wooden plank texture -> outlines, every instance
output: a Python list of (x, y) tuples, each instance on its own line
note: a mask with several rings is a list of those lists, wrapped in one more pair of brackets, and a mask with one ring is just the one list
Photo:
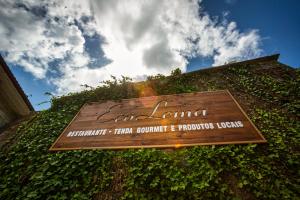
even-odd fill
[(160, 148), (202, 145), (231, 144), (254, 143), (265, 143), (266, 141), (259, 131), (247, 116), (228, 90), (223, 91), (203, 92), (171, 95), (155, 96), (130, 99), (124, 99), (118, 102), (110, 101), (103, 103), (97, 103), (97, 102), (85, 104), (55, 142), (50, 149), (50, 151), (80, 149), (113, 149), (136, 148), (149, 148), (156, 147)]

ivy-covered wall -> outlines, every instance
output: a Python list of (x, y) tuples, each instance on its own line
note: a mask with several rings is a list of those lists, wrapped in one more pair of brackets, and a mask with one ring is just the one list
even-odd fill
[[(285, 66), (275, 61), (230, 66), (225, 68), (206, 70), (185, 74), (176, 69), (169, 78), (161, 75), (149, 77), (147, 81), (140, 83), (132, 83), (127, 77), (120, 80), (107, 81), (104, 85), (95, 89), (52, 99), (52, 107), (48, 110), (40, 112), (33, 120), (23, 123), (19, 128), (14, 138), (6, 147), (1, 149), (0, 178), (0, 199), (142, 199), (300, 199), (300, 172), (299, 147), (300, 125), (299, 121), (300, 109), (300, 71)], [(229, 145), (215, 146), (200, 146), (171, 150), (147, 149), (114, 151), (104, 150), (83, 150), (59, 152), (54, 153), (47, 150), (85, 102), (112, 100), (142, 96), (213, 90), (228, 89), (234, 96), (268, 141), (268, 144)]]

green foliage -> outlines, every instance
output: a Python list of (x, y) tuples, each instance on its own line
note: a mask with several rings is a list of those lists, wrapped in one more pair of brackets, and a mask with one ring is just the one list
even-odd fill
[(47, 150), (84, 103), (93, 101), (118, 100), (124, 98), (138, 97), (144, 87), (139, 87), (126, 77), (118, 80), (114, 77), (95, 89), (71, 94), (57, 98), (53, 97), (51, 109), (40, 112), (32, 122), (22, 123), (17, 133), (17, 141), (9, 147), (1, 150), (0, 177), (0, 199), (139, 199), (299, 199), (299, 171), (300, 167), (299, 152), (299, 135), (300, 131), (299, 116), (299, 71), (282, 67), (277, 68), (267, 74), (258, 67), (240, 66), (222, 70), (205, 71), (198, 73), (181, 74), (180, 70), (176, 70), (168, 77), (161, 75), (149, 77), (147, 81), (142, 84), (153, 89), (158, 94), (166, 94), (223, 89), (229, 89), (240, 102), (259, 129), (269, 142), (265, 144), (232, 145), (216, 146), (201, 146), (177, 149), (170, 152), (154, 149), (147, 149), (116, 151), (91, 150), (87, 151), (71, 151), (52, 153)]
[(183, 74), (181, 74), (181, 70), (178, 68), (171, 72), (171, 76), (167, 77), (160, 75), (148, 77), (148, 83), (150, 87), (154, 88), (157, 93), (160, 94), (170, 94), (183, 93), (194, 92), (198, 90), (196, 85), (192, 85), (189, 77), (188, 77)]
[[(261, 100), (271, 102), (276, 105), (287, 111), (300, 117), (300, 94), (299, 90), (300, 86), (300, 71), (296, 69), (294, 74), (288, 74), (290, 73), (283, 74), (283, 76), (279, 78), (278, 77), (274, 77), (268, 74), (261, 74), (257, 76), (253, 76), (253, 72), (244, 67), (228, 69), (231, 73), (230, 72), (229, 76), (235, 87), (242, 91), (252, 95)], [(235, 74), (237, 78), (232, 78)]]
[(53, 112), (45, 111), (40, 113), (34, 123), (26, 127), (24, 132), (12, 149), (12, 150), (5, 154), (1, 154), (1, 164), (0, 168), (1, 176), (1, 187), (0, 199), (44, 199), (47, 197), (54, 199), (84, 199), (83, 196), (87, 199), (93, 194), (102, 190), (108, 187), (112, 176), (110, 173), (111, 153), (107, 151), (72, 151), (60, 153), (49, 153), (48, 150), (51, 144), (71, 119), (72, 115), (62, 112)]

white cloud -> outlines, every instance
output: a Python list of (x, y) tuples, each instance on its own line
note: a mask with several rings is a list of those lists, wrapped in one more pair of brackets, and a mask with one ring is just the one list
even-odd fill
[[(127, 0), (129, 1), (116, 0), (108, 1), (104, 0), (86, 1), (61, 1), (57, 0), (45, 1), (29, 1), (19, 3), (12, 3), (12, 1), (0, 1), (0, 50), (8, 53), (7, 61), (21, 65), (27, 71), (31, 73), (37, 78), (46, 79), (57, 87), (58, 94), (82, 90), (81, 84), (87, 84), (92, 86), (99, 85), (99, 82), (113, 75), (118, 76), (122, 75), (134, 77), (138, 80), (142, 77), (159, 73), (168, 74), (173, 69), (178, 67), (185, 71), (188, 63), (188, 58), (199, 56), (213, 58), (215, 66), (228, 61), (251, 58), (260, 54), (259, 44), (261, 39), (256, 30), (251, 30), (246, 33), (241, 33), (234, 22), (215, 21), (201, 9), (201, 2), (194, 0), (189, 1), (181, 0), (177, 1), (165, 0), (139, 1)], [(100, 44), (104, 53), (104, 57), (112, 61), (104, 67), (93, 66), (93, 68), (88, 67), (92, 60), (85, 48), (85, 35), (91, 36), (95, 33), (101, 35), (105, 41)], [(48, 77), (53, 70), (49, 65), (52, 60), (62, 60), (55, 66), (60, 76)]]
[[(32, 9), (37, 7), (41, 8), (46, 5), (40, 4), (34, 4), (31, 2), (24, 2), (21, 4), (16, 4), (9, 1), (5, 1), (1, 3), (0, 16), (1, 20), (0, 23), (0, 45), (2, 51), (7, 51), (8, 55), (6, 59), (10, 62), (21, 65), (27, 71), (31, 73), (38, 78), (46, 78), (46, 74), (49, 69), (48, 63), (55, 59), (64, 59), (68, 56), (71, 56), (77, 53), (84, 53), (84, 39), (78, 27), (74, 25), (68, 25), (69, 21), (67, 18), (60, 18), (59, 21), (55, 21), (53, 16), (49, 16), (45, 17), (39, 16), (32, 12)], [(79, 63), (74, 63), (75, 65), (80, 64), (81, 60)], [(46, 8), (50, 10), (50, 6)]]

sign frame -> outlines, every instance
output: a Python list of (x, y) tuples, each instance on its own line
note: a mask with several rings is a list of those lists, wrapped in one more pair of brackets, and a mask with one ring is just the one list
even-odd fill
[[(224, 92), (228, 93), (228, 94), (235, 104), (239, 110), (255, 130), (261, 139), (256, 140), (234, 141), (216, 142), (202, 143), (204, 142), (196, 143), (182, 144), (176, 145), (178, 144), (154, 145), (138, 145), (136, 146), (132, 145), (128, 146), (124, 146), (96, 147), (89, 147), (85, 146), (81, 147), (58, 147), (60, 148), (55, 147), (58, 142), (65, 133), (68, 128), (70, 127), (81, 112), (85, 106), (91, 103), (97, 103), (102, 104), (99, 102), (90, 102), (83, 104), (79, 110), (73, 118), (69, 123), (64, 129), (59, 136), (51, 146), (49, 150), (50, 151), (54, 151), (77, 150), (81, 150), (104, 149), (109, 149), (113, 150), (122, 149), (126, 149), (149, 148), (177, 148), (181, 147), (200, 146), (220, 145), (233, 144), (240, 144), (263, 143), (267, 143), (267, 141), (262, 134), (251, 120), (246, 113), (242, 108), (237, 101), (230, 92), (229, 90), (213, 90), (215, 91), (211, 91), (193, 92), (196, 93), (205, 93)], [(178, 94), (173, 94), (154, 96), (146, 96), (149, 97), (159, 97), (177, 95), (181, 95), (190, 94), (192, 93), (182, 93)], [(123, 100), (140, 99), (138, 98), (131, 98), (129, 99), (121, 99)], [(102, 103), (104, 103), (110, 100), (107, 100)]]

